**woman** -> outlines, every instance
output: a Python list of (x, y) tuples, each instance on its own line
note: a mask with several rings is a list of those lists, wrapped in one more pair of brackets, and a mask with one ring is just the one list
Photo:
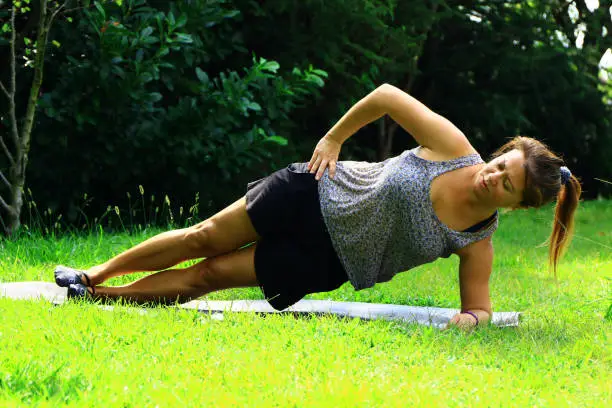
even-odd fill
[[(269, 303), (278, 310), (286, 308), (307, 294), (334, 290), (348, 280), (358, 290), (389, 280), (397, 273), (454, 253), (460, 257), (459, 277), (462, 309), (449, 324), (468, 327), (486, 323), (492, 315), (488, 285), (493, 259), (492, 233), (497, 229), (497, 208), (539, 207), (557, 198), (557, 204), (551, 237), (549, 257), (555, 271), (559, 259), (571, 236), (574, 213), (582, 190), (578, 181), (563, 165), (563, 161), (534, 139), (518, 137), (500, 148), (489, 163), (484, 163), (463, 133), (450, 122), (397, 88), (385, 83), (353, 106), (318, 143), (309, 163), (295, 164), (248, 185), (246, 196), (210, 218), (192, 227), (162, 233), (85, 272), (60, 266), (55, 270), (56, 284), (68, 287), (68, 296), (88, 296), (96, 298), (124, 298), (137, 302), (185, 302), (216, 290), (238, 287), (260, 286)], [(420, 146), (381, 163), (337, 162), (342, 143), (362, 127), (387, 113), (414, 137)], [(98, 286), (109, 278), (134, 272), (162, 270), (122, 287)], [(207, 258), (188, 268), (165, 270), (187, 259)]]

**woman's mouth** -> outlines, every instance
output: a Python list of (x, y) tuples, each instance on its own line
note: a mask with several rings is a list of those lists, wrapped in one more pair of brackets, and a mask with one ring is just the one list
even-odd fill
[(484, 178), (484, 175), (481, 183), (483, 188), (484, 189), (488, 191), (489, 190), (487, 186)]

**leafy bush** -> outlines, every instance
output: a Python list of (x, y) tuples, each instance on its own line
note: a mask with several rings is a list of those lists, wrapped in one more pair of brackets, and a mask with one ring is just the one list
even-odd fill
[[(584, 179), (587, 198), (611, 192), (610, 186), (593, 178), (607, 179), (612, 169), (610, 87), (597, 80), (597, 62), (608, 37), (598, 37), (607, 19), (607, 8), (579, 13), (587, 27), (583, 49), (573, 47), (576, 23), (567, 16), (567, 2), (439, 2), (368, 0), (266, 0), (187, 1), (132, 0), (119, 7), (107, 4), (73, 15), (74, 22), (56, 25), (52, 34), (61, 47), (50, 47), (37, 126), (33, 138), (28, 182), (39, 202), (51, 207), (69, 207), (73, 219), (82, 193), (94, 194), (98, 208), (90, 210), (95, 216), (141, 184), (158, 198), (167, 193), (175, 202), (186, 203), (199, 191), (204, 212), (221, 207), (245, 191), (243, 184), (291, 161), (307, 159), (315, 142), (352, 104), (382, 82), (394, 83), (455, 123), (469, 136), (475, 147), (485, 155), (518, 132), (542, 139), (567, 158), (573, 171)], [(414, 140), (389, 120), (367, 127), (343, 148), (342, 159), (379, 159), (414, 145)], [(25, 87), (17, 99), (28, 97)], [(571, 2), (583, 9), (583, 2)]]
[[(310, 66), (283, 72), (278, 63), (249, 54), (234, 26), (238, 12), (223, 0), (200, 2), (176, 1), (165, 5), (167, 9), (156, 9), (140, 1), (124, 2), (122, 6), (98, 4), (75, 19), (73, 25), (64, 24), (55, 39), (63, 45), (53, 55), (47, 78), (52, 87), (42, 96), (40, 106), (45, 114), (34, 138), (33, 157), (29, 179), (36, 196), (51, 207), (69, 207), (68, 216), (75, 218), (79, 199), (85, 192), (98, 194), (95, 212), (142, 185), (157, 196), (170, 195), (178, 202), (185, 203), (198, 191), (205, 206), (217, 208), (244, 193), (244, 183), (286, 163), (291, 151), (280, 147), (288, 144), (287, 137), (279, 136), (291, 130), (289, 114), (323, 86), (326, 73)], [(235, 55), (248, 63), (241, 67), (233, 62)], [(54, 185), (53, 191), (43, 192), (42, 185)]]

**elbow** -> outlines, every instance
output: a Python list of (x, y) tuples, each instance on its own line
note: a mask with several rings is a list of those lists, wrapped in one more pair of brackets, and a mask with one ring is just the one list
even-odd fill
[(387, 95), (391, 95), (399, 91), (399, 89), (392, 85), (388, 83), (383, 83), (383, 84), (376, 88), (375, 92), (380, 94)]
[(389, 104), (391, 100), (395, 97), (400, 90), (394, 86), (387, 83), (384, 83), (378, 87), (372, 92), (371, 97), (371, 102), (381, 116), (389, 113)]

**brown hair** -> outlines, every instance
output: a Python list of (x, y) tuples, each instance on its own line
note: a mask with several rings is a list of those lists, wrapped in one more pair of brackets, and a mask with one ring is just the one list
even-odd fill
[(492, 156), (497, 157), (512, 150), (516, 149), (522, 152), (525, 158), (525, 170), (526, 176), (524, 192), (520, 207), (525, 208), (542, 206), (556, 199), (555, 217), (553, 222), (549, 245), (549, 262), (553, 269), (555, 276), (559, 259), (567, 248), (571, 239), (574, 227), (574, 216), (581, 193), (581, 186), (577, 178), (571, 175), (565, 184), (562, 184), (560, 167), (564, 165), (563, 160), (552, 152), (546, 145), (532, 138), (522, 136), (518, 136), (502, 146)]

